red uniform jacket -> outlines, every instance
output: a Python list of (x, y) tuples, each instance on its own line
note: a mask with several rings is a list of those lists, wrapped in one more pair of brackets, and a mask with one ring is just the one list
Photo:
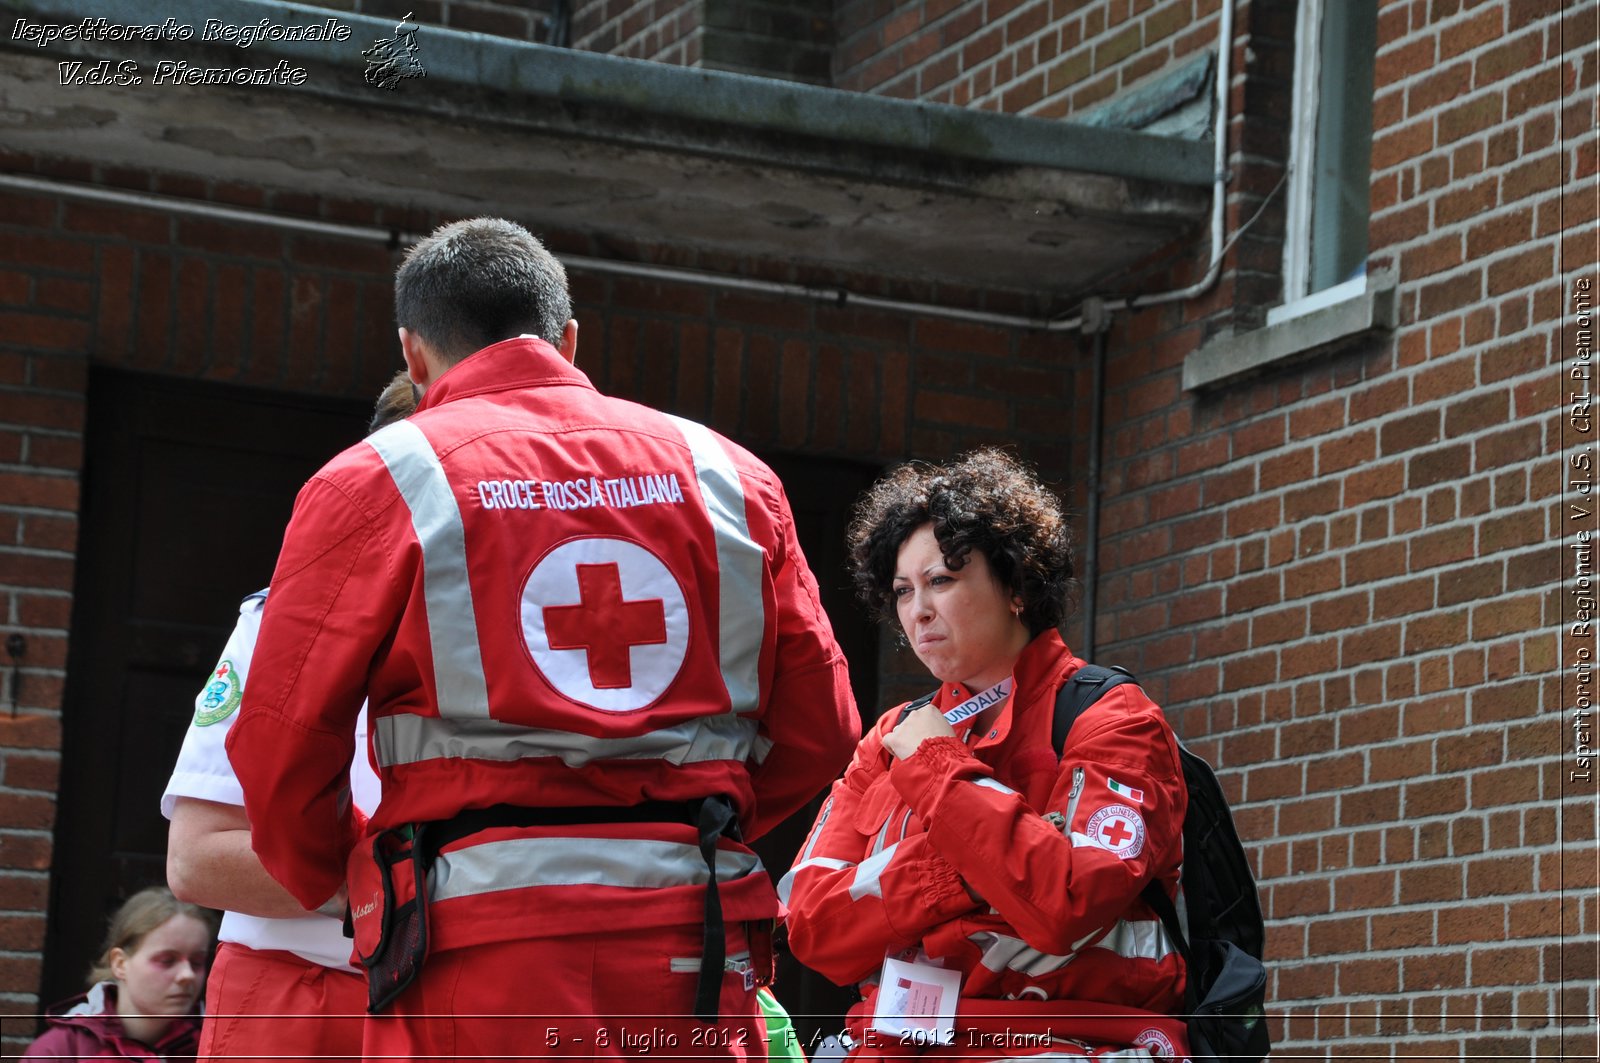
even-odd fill
[[(430, 384), (416, 414), (337, 456), (301, 490), (278, 563), (240, 716), (227, 740), (263, 865), (309, 908), (335, 894), (354, 840), (344, 783), (361, 698), (370, 698), (371, 752), (384, 794), (368, 830), (450, 818), (465, 809), (493, 806), (619, 806), (727, 794), (750, 841), (798, 808), (832, 779), (860, 732), (844, 663), (798, 546), (787, 501), (773, 473), (748, 453), (701, 426), (601, 394), (545, 342), (528, 337), (494, 344), (451, 368)], [(668, 824), (492, 829), (448, 848), (434, 869), (434, 946), (699, 922), (707, 873), (690, 826)], [(727, 919), (771, 917), (777, 901), (755, 854), (725, 838), (717, 870)], [(367, 898), (351, 897), (358, 918)]]
[[(918, 947), (962, 974), (961, 1009), (1003, 1015), (1010, 1000), (1019, 1016), (1048, 1014), (1041, 1001), (1091, 1002), (1166, 1014), (1182, 1007), (1183, 962), (1153, 913), (1137, 897), (1151, 877), (1175, 892), (1187, 795), (1174, 736), (1158, 708), (1133, 684), (1116, 687), (1083, 714), (1058, 759), (1050, 740), (1056, 691), (1083, 664), (1052, 630), (1033, 639), (1014, 666), (1015, 693), (985, 734), (925, 740), (909, 759), (895, 761), (881, 743), (900, 715), (889, 711), (861, 744), (845, 776), (835, 784), (804, 848), (780, 887), (788, 907), (789, 944), (797, 958), (841, 984), (868, 982), (854, 1027), (870, 1019), (876, 976), (885, 957)], [(946, 684), (934, 698), (942, 712), (975, 692)], [(1182, 1030), (1157, 1022), (1175, 1042)]]

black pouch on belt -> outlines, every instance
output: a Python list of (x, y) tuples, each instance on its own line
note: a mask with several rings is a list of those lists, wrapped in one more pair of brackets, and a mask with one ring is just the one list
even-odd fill
[[(427, 879), (429, 860), (423, 837), (427, 824), (387, 830), (374, 837), (370, 861), (353, 862), (351, 878), (352, 897), (371, 898), (353, 907), (356, 953), (367, 974), (370, 1013), (380, 1013), (416, 979), (428, 952), (428, 910)], [(358, 879), (367, 879), (367, 889), (358, 890)]]

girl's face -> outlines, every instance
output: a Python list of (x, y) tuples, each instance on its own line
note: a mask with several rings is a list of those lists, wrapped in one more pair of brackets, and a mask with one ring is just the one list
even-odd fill
[(998, 579), (980, 550), (972, 550), (961, 570), (949, 570), (930, 523), (913, 532), (899, 548), (892, 586), (899, 620), (914, 653), (939, 681), (964, 684), (969, 690), (981, 690), (1005, 678), (1031, 636), (1017, 614), (1021, 604)]
[(131, 952), (116, 947), (110, 952), (111, 969), (119, 987), (117, 1000), (119, 1013), (125, 1016), (175, 1016), (192, 1014), (206, 972), (210, 946), (210, 933), (206, 925), (192, 916), (180, 914), (172, 917), (145, 936)]

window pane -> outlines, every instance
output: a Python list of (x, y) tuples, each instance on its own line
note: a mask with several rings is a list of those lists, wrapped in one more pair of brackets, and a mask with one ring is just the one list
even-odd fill
[(1376, 30), (1376, 0), (1339, 0), (1325, 5), (1322, 25), (1317, 125), (1316, 170), (1313, 191), (1311, 265), (1308, 290), (1313, 292), (1345, 281), (1363, 270), (1367, 254), (1370, 199), (1371, 117)]

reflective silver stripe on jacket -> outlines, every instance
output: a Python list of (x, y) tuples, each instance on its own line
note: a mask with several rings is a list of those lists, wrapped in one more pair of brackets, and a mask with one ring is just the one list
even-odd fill
[[(1009, 969), (1036, 977), (1056, 971), (1072, 962), (1095, 935), (1091, 933), (1075, 943), (1073, 951), (1066, 955), (1053, 955), (1036, 950), (1017, 937), (986, 931), (973, 934), (968, 937), (982, 952), (981, 961), (984, 967), (997, 973)], [(1113, 929), (1091, 947), (1105, 949), (1125, 958), (1159, 960), (1175, 951), (1159, 920), (1119, 921)]]
[[(605, 838), (537, 837), (487, 842), (440, 855), (434, 863), (431, 881), (432, 899), (439, 901), (525, 887), (585, 885), (649, 889), (705, 884), (708, 878), (705, 861), (697, 845), (654, 840)], [(719, 883), (733, 882), (764, 870), (756, 854), (718, 850), (717, 877)]]
[(488, 718), (489, 708), (467, 566), (461, 513), (437, 454), (419, 428), (403, 420), (385, 428), (365, 439), (386, 465), (408, 509), (422, 551), (425, 604), (440, 715), (461, 718)]
[(853, 902), (869, 896), (881, 898), (881, 874), (892, 860), (899, 844), (898, 841), (892, 845), (873, 855), (859, 864), (848, 888), (848, 893)]
[(783, 876), (778, 885), (777, 891), (781, 901), (787, 906), (796, 874), (805, 868), (820, 867), (832, 870), (844, 870), (856, 866), (849, 862), (833, 858), (817, 857), (803, 860), (795, 865)]
[(745, 509), (745, 495), (737, 469), (716, 437), (701, 424), (668, 415), (683, 435), (690, 449), (701, 494), (713, 527), (719, 582), (719, 663), (734, 713), (754, 712), (759, 706), (759, 655), (766, 624), (762, 591), (765, 551), (750, 538)]
[(378, 766), (386, 768), (438, 759), (454, 758), (504, 762), (558, 756), (567, 767), (579, 767), (598, 760), (657, 759), (676, 765), (724, 760), (743, 763), (751, 751), (757, 727), (755, 720), (725, 715), (695, 718), (633, 737), (601, 738), (573, 732), (525, 727), (493, 720), (461, 721), (404, 714), (374, 718), (371, 725)]

